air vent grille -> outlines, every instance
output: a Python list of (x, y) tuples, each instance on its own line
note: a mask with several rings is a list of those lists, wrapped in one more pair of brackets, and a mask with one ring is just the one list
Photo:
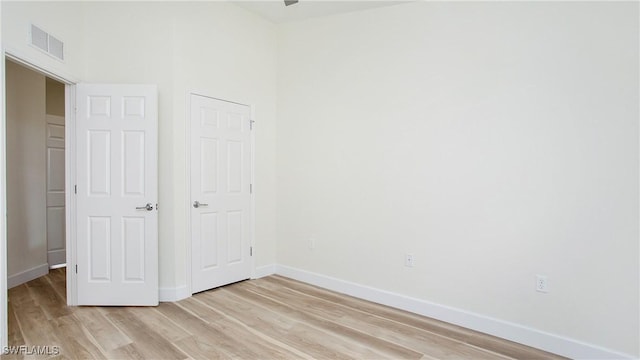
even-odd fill
[(64, 58), (63, 54), (64, 46), (63, 42), (54, 37), (50, 35), (49, 36), (49, 53), (55, 57), (61, 60), (65, 59)]
[(38, 48), (47, 52), (48, 52), (48, 34), (44, 31), (37, 27), (33, 25), (31, 27), (31, 43)]
[(37, 48), (60, 60), (64, 60), (64, 43), (60, 40), (49, 34), (35, 25), (31, 25), (31, 44)]

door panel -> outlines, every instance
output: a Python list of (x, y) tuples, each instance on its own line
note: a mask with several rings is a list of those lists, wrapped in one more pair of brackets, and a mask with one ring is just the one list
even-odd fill
[(229, 211), (227, 214), (227, 243), (228, 245), (227, 260), (229, 264), (241, 262), (242, 260), (242, 246), (243, 228), (242, 211)]
[(89, 258), (89, 280), (95, 282), (111, 281), (111, 248), (110, 244), (111, 240), (111, 217), (105, 217), (91, 216), (88, 218), (89, 224), (89, 230), (87, 239)]
[(201, 180), (200, 184), (201, 190), (201, 194), (205, 195), (214, 195), (217, 191), (217, 168), (214, 166), (207, 166), (207, 164), (213, 164), (217, 161), (218, 155), (218, 141), (213, 139), (201, 138), (200, 141), (201, 145), (200, 152), (201, 160), (199, 166), (201, 170)]
[(65, 118), (61, 116), (46, 115), (46, 143), (47, 151), (46, 156), (47, 196), (46, 200), (47, 242), (47, 262), (50, 267), (65, 264), (66, 260), (65, 215)]
[(145, 235), (145, 218), (123, 218), (123, 236), (124, 278), (125, 282), (144, 282), (145, 276), (144, 272), (145, 264), (145, 245), (144, 241)]
[[(88, 159), (89, 159), (87, 176), (88, 184), (88, 196), (92, 197), (105, 196), (109, 196), (111, 188), (110, 179), (111, 181), (111, 163), (110, 159), (111, 151), (111, 133), (108, 131), (98, 131), (88, 130)], [(81, 176), (85, 174), (78, 174)]]
[(144, 145), (145, 139), (145, 133), (140, 131), (123, 131), (123, 144), (122, 160), (124, 164), (123, 169), (123, 196), (143, 198), (145, 193), (144, 187), (145, 151)]
[(191, 206), (192, 252), (192, 289), (193, 293), (249, 278), (251, 273), (250, 250), (250, 218), (251, 196), (250, 192), (251, 162), (250, 110), (247, 106), (196, 95), (191, 95), (191, 200), (194, 205), (196, 201), (202, 205)]
[(155, 86), (145, 85), (112, 85), (82, 84), (77, 86), (77, 196), (77, 283), (79, 305), (158, 305), (158, 294), (157, 171), (157, 91)]

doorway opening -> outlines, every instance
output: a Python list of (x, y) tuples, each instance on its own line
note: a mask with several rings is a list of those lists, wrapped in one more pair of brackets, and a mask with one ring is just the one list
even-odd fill
[(14, 287), (47, 274), (50, 268), (66, 267), (65, 164), (65, 84), (11, 60), (5, 60), (6, 122), (6, 200), (7, 222), (7, 281), (8, 289)]
[[(4, 111), (0, 123), (0, 145), (5, 152), (0, 162), (1, 183), (0, 199), (6, 215), (0, 239), (0, 265), (8, 270), (0, 280), (0, 340), (1, 346), (8, 346), (8, 288), (24, 282), (42, 280), (38, 277), (49, 272), (49, 260), (54, 267), (60, 267), (70, 259), (74, 259), (72, 241), (75, 233), (70, 223), (75, 210), (70, 200), (71, 179), (75, 177), (75, 168), (68, 155), (73, 152), (73, 117), (75, 82), (45, 67), (36, 65), (4, 50), (0, 56), (0, 65), (4, 71), (0, 79), (4, 97), (0, 103)], [(35, 193), (28, 195), (40, 199), (41, 203), (12, 201), (14, 189), (8, 183), (13, 180), (11, 161), (22, 165), (24, 184), (34, 185)], [(75, 287), (71, 273), (61, 268), (52, 271), (63, 276), (57, 281), (59, 293), (66, 295), (68, 305), (72, 301)], [(8, 237), (13, 233), (13, 216), (22, 216), (24, 221), (33, 221), (31, 213), (40, 219), (37, 225), (30, 224), (26, 227), (19, 224), (26, 234), (21, 243), (13, 242), (10, 246)], [(51, 239), (49, 247), (47, 239), (47, 206), (50, 211), (52, 226), (57, 221), (64, 221), (63, 227), (58, 224), (58, 239)], [(6, 251), (18, 249), (17, 256), (26, 256), (33, 253), (38, 255), (31, 257), (32, 266), (15, 273), (15, 265), (23, 260)], [(16, 110), (12, 110), (16, 103), (33, 101), (34, 89), (39, 99), (33, 109), (23, 105), (18, 106)], [(22, 146), (34, 145), (26, 151), (12, 152), (13, 143), (17, 143), (18, 149)], [(62, 166), (56, 167), (63, 173), (53, 172), (55, 164), (62, 161)], [(14, 115), (24, 120), (17, 123), (10, 119)], [(50, 94), (47, 114), (47, 86)], [(60, 196), (64, 198), (63, 205), (58, 205)], [(16, 132), (11, 130), (15, 124), (20, 131)], [(52, 167), (47, 169), (48, 156)], [(39, 171), (40, 176), (29, 176)], [(30, 80), (28, 86), (23, 76)], [(61, 244), (66, 249), (60, 252)], [(12, 74), (14, 69), (20, 75)], [(52, 186), (46, 187), (49, 180)], [(60, 180), (65, 185), (59, 186)]]

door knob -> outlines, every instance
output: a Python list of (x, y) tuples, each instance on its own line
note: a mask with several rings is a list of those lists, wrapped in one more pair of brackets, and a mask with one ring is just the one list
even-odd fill
[(146, 206), (140, 207), (136, 207), (136, 210), (145, 210), (149, 211), (153, 210), (153, 207), (151, 203), (147, 203)]
[(195, 208), (204, 207), (208, 206), (208, 204), (202, 203), (201, 203), (198, 201), (194, 201), (193, 206)]

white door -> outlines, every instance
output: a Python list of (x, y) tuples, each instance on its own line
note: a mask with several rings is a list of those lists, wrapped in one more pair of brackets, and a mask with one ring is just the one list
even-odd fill
[(158, 305), (158, 252), (157, 175), (157, 90), (155, 85), (113, 85), (79, 84), (76, 91), (77, 183), (76, 197), (77, 213), (77, 283), (78, 305)]
[(198, 292), (249, 278), (251, 274), (250, 222), (251, 218), (251, 127), (250, 110), (248, 106), (191, 94), (190, 136), (191, 152), (191, 207), (192, 261), (192, 293)]
[(47, 184), (46, 205), (47, 237), (47, 262), (50, 267), (54, 267), (65, 264), (66, 260), (65, 219), (65, 118), (62, 116), (46, 115), (46, 167)]

